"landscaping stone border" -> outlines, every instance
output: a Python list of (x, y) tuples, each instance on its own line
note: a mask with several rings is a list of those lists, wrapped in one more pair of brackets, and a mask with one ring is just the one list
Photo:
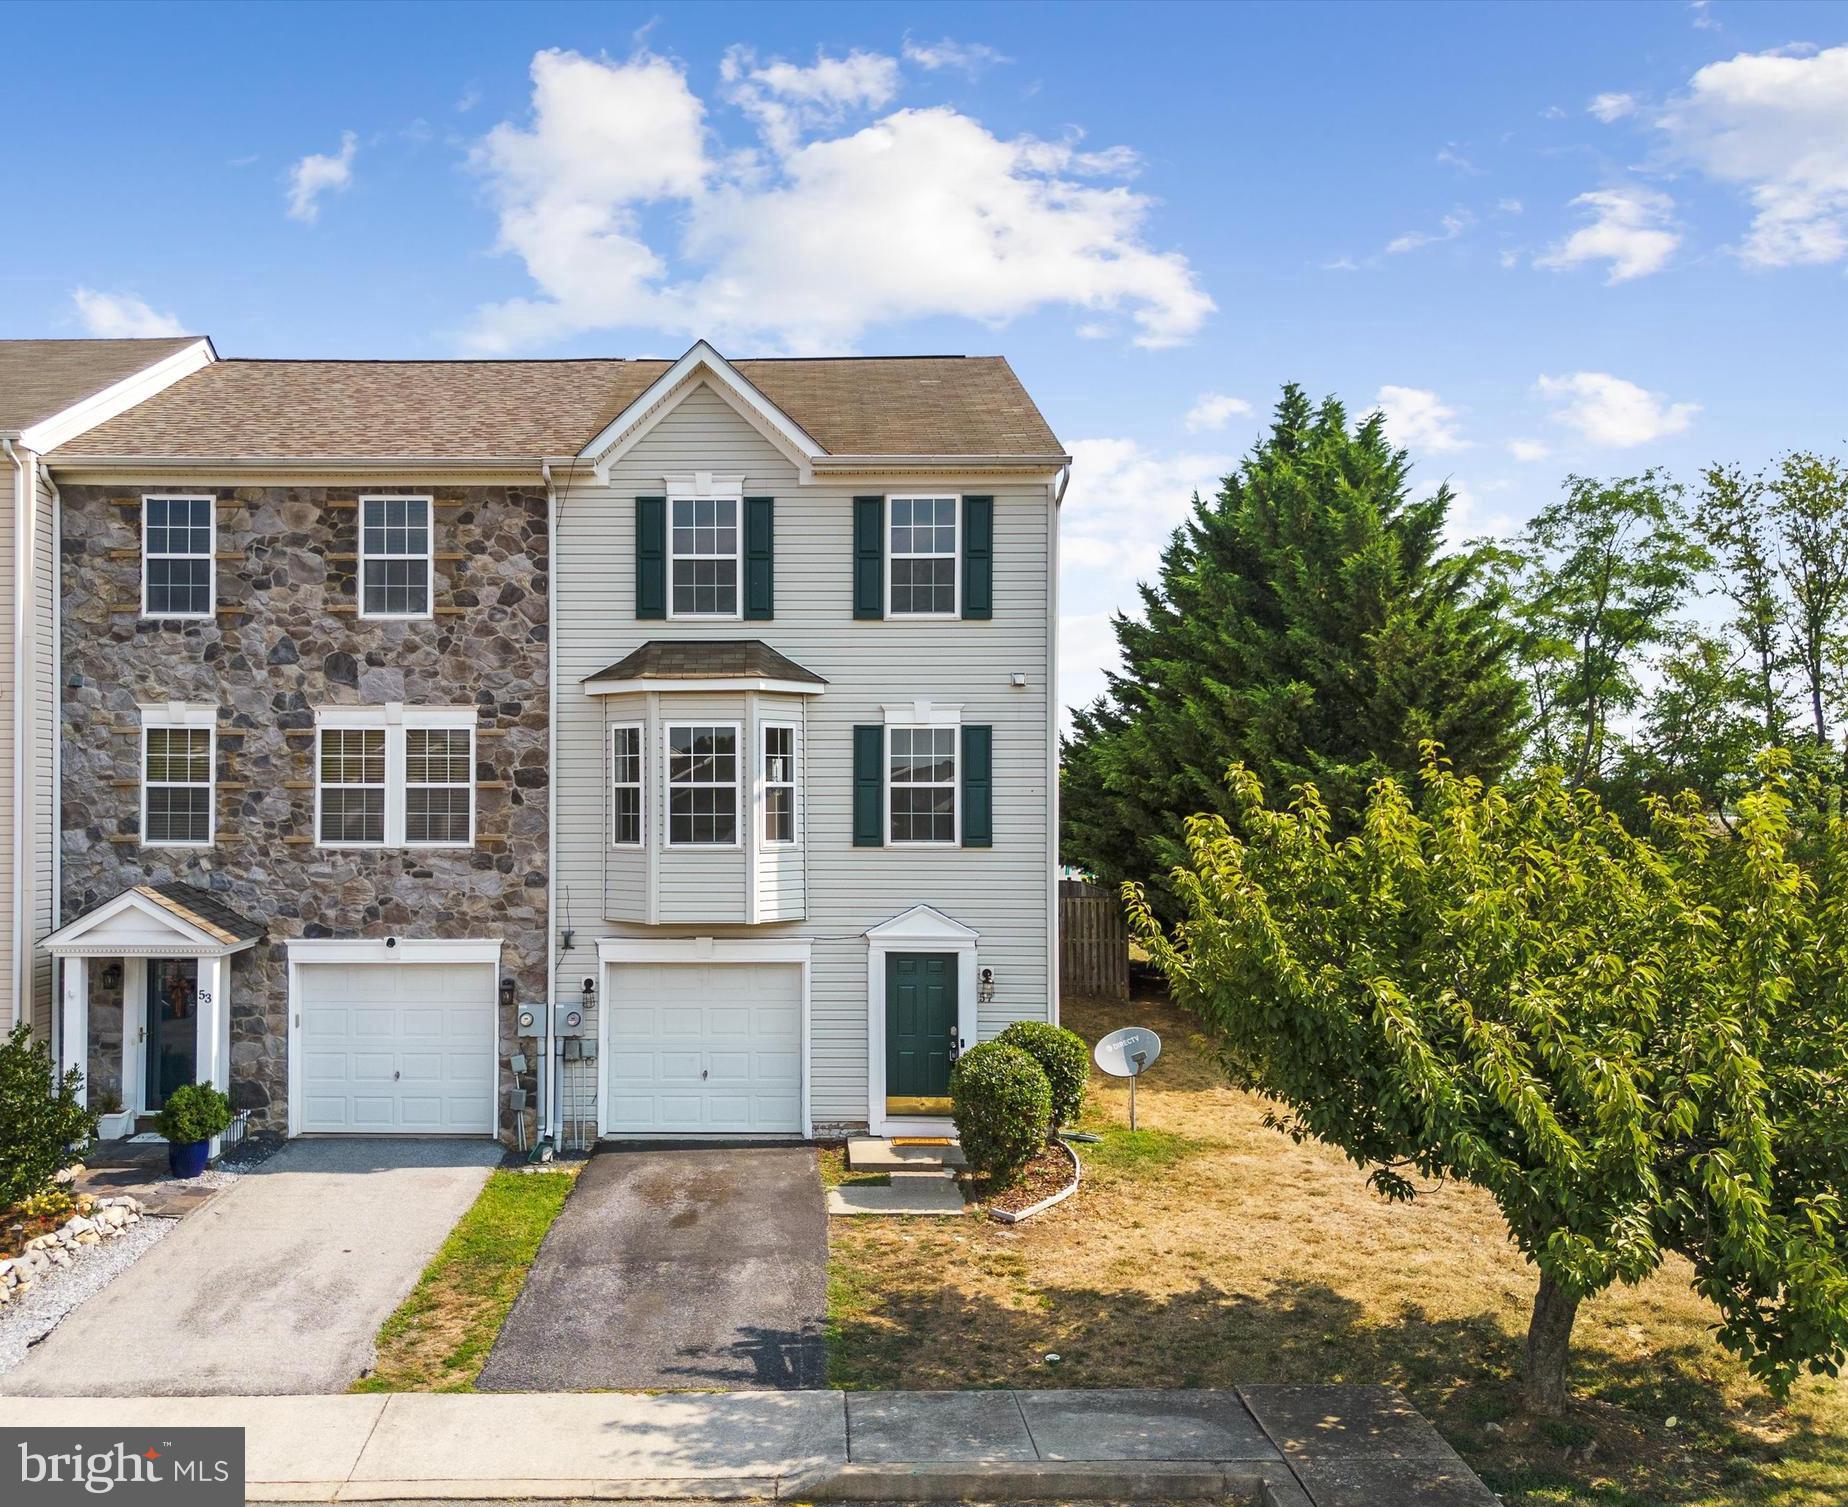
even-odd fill
[(1079, 1189), (1082, 1179), (1082, 1165), (1075, 1149), (1061, 1137), (1052, 1142), (1065, 1151), (1072, 1161), (1073, 1170), (1071, 1182), (1059, 1191), (1021, 1211), (1007, 1211), (989, 1206), (986, 1211), (999, 1222), (1010, 1225), (1017, 1224), (1046, 1211), (1074, 1195)]
[(145, 1206), (135, 1197), (127, 1195), (80, 1200), (78, 1212), (57, 1229), (28, 1241), (18, 1257), (0, 1259), (0, 1307), (23, 1296), (55, 1270), (72, 1266), (88, 1249), (118, 1237), (143, 1219)]

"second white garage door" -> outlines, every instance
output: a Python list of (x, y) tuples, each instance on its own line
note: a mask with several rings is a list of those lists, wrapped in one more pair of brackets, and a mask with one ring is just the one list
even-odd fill
[(637, 964), (611, 964), (605, 989), (604, 1130), (611, 1134), (802, 1134), (801, 968), (792, 964)]
[(496, 1053), (496, 968), (485, 964), (303, 963), (297, 967), (295, 1009), (301, 1018), (294, 1045), (300, 1056), (300, 1131), (307, 1133), (411, 1134), (492, 1134)]

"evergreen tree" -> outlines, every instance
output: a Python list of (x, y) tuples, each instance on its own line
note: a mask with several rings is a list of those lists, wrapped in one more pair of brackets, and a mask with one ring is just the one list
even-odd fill
[(1103, 699), (1075, 714), (1075, 732), (1064, 744), (1063, 856), (1107, 882), (1157, 880), (1185, 857), (1183, 822), (1195, 813), (1227, 810), (1226, 768), (1240, 761), (1276, 790), (1311, 781), (1340, 820), (1361, 810), (1369, 785), (1385, 773), (1414, 774), (1422, 740), (1440, 740), (1458, 768), (1492, 778), (1520, 751), (1525, 719), (1523, 692), (1509, 669), (1513, 639), (1477, 555), (1444, 553), (1442, 534), (1452, 495), (1446, 486), (1420, 501), (1408, 500), (1408, 457), (1389, 445), (1377, 412), (1351, 430), (1343, 406), (1331, 398), (1316, 407), (1292, 384), (1277, 406), (1272, 429), (1209, 502), (1200, 499), (1163, 554), (1158, 583), (1141, 586), (1145, 620), (1114, 619), (1123, 665)]

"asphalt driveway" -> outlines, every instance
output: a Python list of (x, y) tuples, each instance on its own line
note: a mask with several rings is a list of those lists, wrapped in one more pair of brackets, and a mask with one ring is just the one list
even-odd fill
[(546, 1238), (477, 1384), (483, 1390), (811, 1388), (825, 1385), (826, 1217), (812, 1147), (714, 1147), (685, 1150), (603, 1150), (591, 1159)]
[(341, 1393), (373, 1363), (375, 1334), (479, 1191), (502, 1153), (493, 1141), (339, 1138), (295, 1141), (233, 1184), (61, 1323), (12, 1371), (0, 1377), (0, 1395), (75, 1396)]

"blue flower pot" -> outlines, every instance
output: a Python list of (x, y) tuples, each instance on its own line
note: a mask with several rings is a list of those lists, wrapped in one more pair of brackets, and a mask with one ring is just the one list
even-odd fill
[(168, 1162), (170, 1173), (175, 1178), (193, 1178), (201, 1175), (206, 1169), (209, 1155), (210, 1140), (204, 1140), (188, 1143), (169, 1143)]

